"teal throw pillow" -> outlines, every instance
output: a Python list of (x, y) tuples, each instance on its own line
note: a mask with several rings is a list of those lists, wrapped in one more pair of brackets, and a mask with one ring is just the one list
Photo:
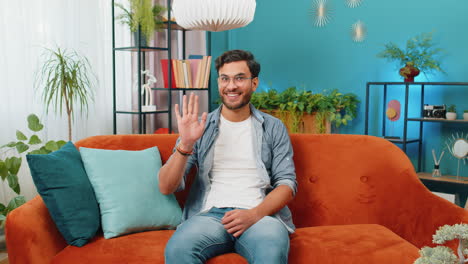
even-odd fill
[(47, 154), (30, 154), (26, 156), (33, 180), (39, 193), (43, 199), (54, 222), (68, 244), (76, 246), (82, 246), (95, 236), (100, 226), (100, 214), (96, 198), (92, 187), (86, 174), (79, 151), (75, 147), (72, 142), (68, 142), (60, 149), (54, 152)]
[(81, 147), (80, 150), (86, 171), (93, 187), (100, 207), (102, 227), (105, 238), (110, 238), (126, 234), (150, 230), (167, 229), (174, 229), (181, 221), (181, 210), (174, 195), (163, 195), (158, 189), (158, 173), (162, 164), (158, 148), (154, 147), (138, 151), (93, 149)]

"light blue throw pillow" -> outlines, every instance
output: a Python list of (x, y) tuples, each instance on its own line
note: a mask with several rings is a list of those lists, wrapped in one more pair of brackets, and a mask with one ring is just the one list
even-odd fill
[(174, 195), (163, 195), (158, 189), (158, 173), (162, 164), (158, 148), (154, 147), (138, 151), (93, 149), (81, 147), (80, 152), (87, 174), (92, 185), (100, 208), (101, 218), (101, 223), (105, 238), (111, 238), (126, 234), (150, 230), (167, 229), (174, 229), (181, 221), (181, 209), (176, 200)]

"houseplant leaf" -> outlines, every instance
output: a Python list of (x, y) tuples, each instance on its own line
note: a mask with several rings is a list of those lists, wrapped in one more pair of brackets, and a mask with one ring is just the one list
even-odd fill
[(16, 174), (12, 174), (10, 173), (7, 177), (7, 179), (9, 186), (15, 193), (19, 194), (20, 192), (20, 188), (17, 175)]
[(42, 143), (42, 142), (37, 135), (32, 135), (28, 143), (28, 144), (33, 145), (39, 144)]
[(44, 146), (40, 148), (30, 152), (29, 154), (47, 154), (51, 152), (50, 150), (47, 150)]
[(58, 149), (59, 149), (67, 143), (67, 142), (63, 140), (58, 140), (60, 141), (56, 141), (57, 145), (58, 145)]
[(16, 145), (16, 150), (17, 148), (18, 153), (20, 153), (20, 154), (28, 150), (29, 148), (30, 147), (22, 142), (18, 142)]
[(6, 159), (5, 158), (5, 163), (8, 170), (11, 174), (17, 174), (20, 168), (22, 161), (22, 159), (17, 157), (10, 157)]
[(56, 142), (52, 140), (50, 141), (48, 141), (45, 146), (46, 149), (50, 151), (55, 151), (59, 149), (57, 142)]
[(28, 128), (33, 131), (36, 132), (41, 131), (43, 129), (43, 125), (41, 124), (39, 118), (34, 114), (32, 114), (27, 117), (28, 124)]
[(11, 142), (0, 147), (0, 148), (9, 147), (11, 148), (16, 146), (17, 142), (12, 142), (14, 141)]
[(1, 215), (5, 212), (6, 206), (4, 204), (0, 203), (0, 215)]
[(17, 196), (13, 198), (12, 198), (6, 208), (6, 210), (7, 214), (11, 212), (12, 211), (25, 203), (26, 203), (25, 197), (23, 196)]
[(8, 169), (4, 161), (2, 160), (0, 160), (0, 176), (2, 180), (5, 180), (8, 174)]
[(17, 140), (23, 141), (28, 139), (27, 138), (21, 131), (17, 130), (16, 133)]

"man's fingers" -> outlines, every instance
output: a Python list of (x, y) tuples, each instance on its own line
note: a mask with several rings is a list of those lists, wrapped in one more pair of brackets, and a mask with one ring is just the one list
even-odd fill
[(226, 215), (226, 213), (222, 219), (221, 223), (224, 225), (225, 225), (231, 222), (236, 218), (230, 215)]
[(243, 230), (239, 230), (239, 231), (233, 234), (233, 236), (237, 238), (238, 237), (243, 233)]
[(183, 116), (186, 116), (187, 114), (187, 106), (188, 108), (187, 102), (187, 98), (185, 94), (183, 97), (182, 109), (183, 107)]
[(241, 227), (239, 226), (235, 226), (235, 227), (228, 229), (227, 230), (228, 233), (233, 234), (240, 231), (241, 229)]
[[(198, 96), (194, 96), (194, 106), (193, 110), (192, 114), (193, 113), (195, 118), (198, 118), (199, 104), (199, 98)], [(193, 96), (193, 93), (192, 94)]]
[(178, 122), (179, 120), (180, 122), (181, 115), (180, 117), (179, 106), (178, 104), (175, 104), (175, 109), (174, 107), (176, 117)]
[(194, 105), (194, 93), (192, 93), (191, 92), (189, 101), (188, 106), (188, 114), (192, 114), (193, 113)]
[(225, 224), (224, 225), (225, 229), (227, 230), (239, 225), (239, 223), (233, 220), (233, 221), (228, 222)]
[(205, 112), (203, 112), (201, 119), (200, 125), (204, 128), (206, 123), (207, 117), (207, 113)]

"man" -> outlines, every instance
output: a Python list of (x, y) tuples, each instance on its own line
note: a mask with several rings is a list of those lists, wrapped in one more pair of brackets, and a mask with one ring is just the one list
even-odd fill
[(218, 87), (222, 105), (208, 115), (203, 113), (200, 121), (198, 117), (198, 97), (191, 94), (189, 100), (184, 95), (181, 115), (176, 104), (175, 110), (180, 137), (177, 142), (175, 151), (159, 172), (159, 188), (164, 195), (185, 188), (185, 176), (193, 165), (198, 169), (184, 208), (182, 223), (177, 229), (166, 246), (165, 259), (167, 264), (179, 264), (205, 263), (209, 258), (229, 252), (235, 252), (247, 259), (249, 263), (287, 263), (289, 248), (289, 233), (295, 232), (291, 214), (286, 205), (294, 196), (297, 188), (291, 143), (286, 129), (280, 120), (257, 110), (249, 103), (252, 93), (258, 88), (260, 67), (250, 52), (239, 50), (233, 50), (224, 53), (216, 59), (215, 64), (218, 74)]

